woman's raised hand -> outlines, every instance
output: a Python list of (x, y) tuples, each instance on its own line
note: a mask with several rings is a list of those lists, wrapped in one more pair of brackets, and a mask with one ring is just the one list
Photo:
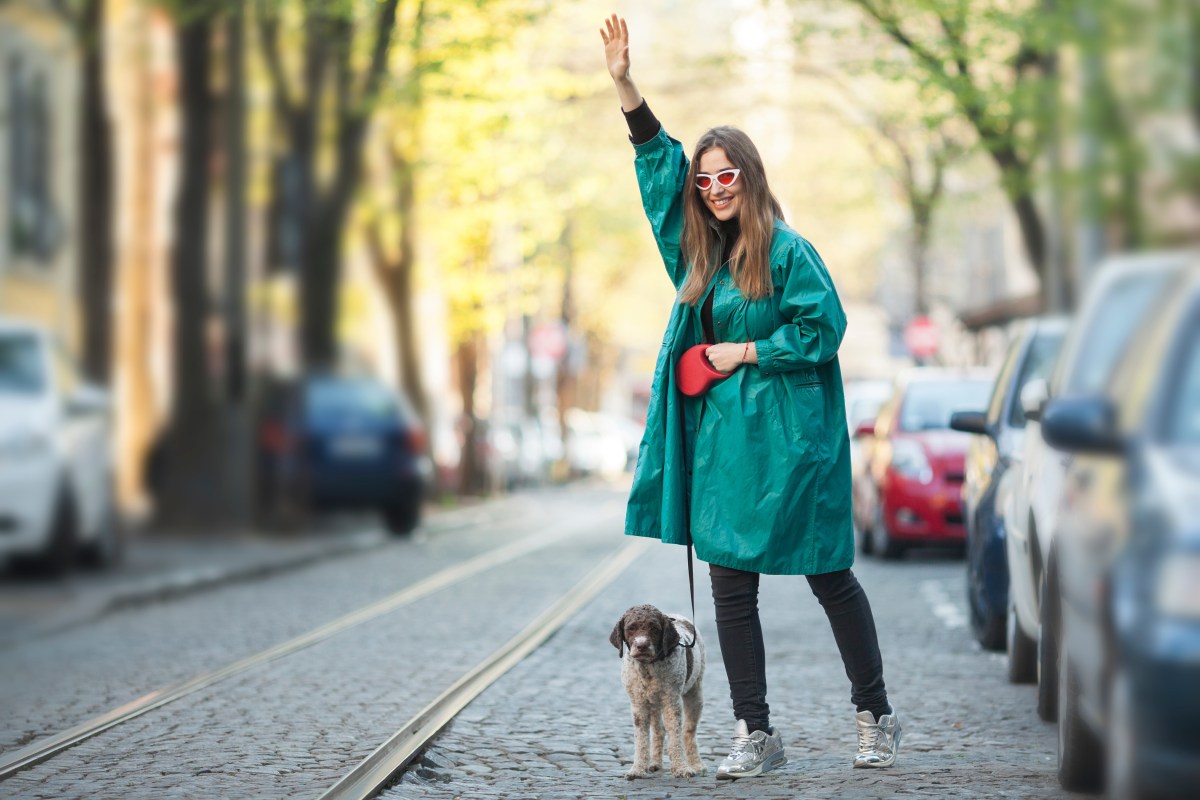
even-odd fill
[(630, 75), (629, 36), (625, 20), (613, 14), (600, 30), (604, 43), (608, 69), (614, 81), (622, 107), (627, 112), (631, 112), (642, 104), (643, 100), (641, 95)]
[(629, 78), (630, 65), (628, 28), (624, 19), (614, 14), (605, 22), (605, 27), (599, 29), (605, 46), (605, 52), (608, 69), (614, 81), (620, 82)]

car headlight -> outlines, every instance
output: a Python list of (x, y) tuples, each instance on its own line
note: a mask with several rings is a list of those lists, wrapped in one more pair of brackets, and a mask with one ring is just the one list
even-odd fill
[(1168, 556), (1162, 564), (1158, 583), (1156, 600), (1158, 608), (1163, 615), (1196, 619), (1200, 619), (1200, 553), (1174, 554)]
[(918, 480), (922, 483), (931, 483), (933, 475), (932, 469), (923, 447), (916, 441), (904, 439), (892, 441), (891, 467), (898, 473), (906, 477)]

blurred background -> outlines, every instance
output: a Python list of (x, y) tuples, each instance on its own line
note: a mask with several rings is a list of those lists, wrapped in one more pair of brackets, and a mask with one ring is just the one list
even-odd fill
[(669, 131), (688, 147), (710, 125), (737, 124), (757, 142), (789, 222), (819, 248), (851, 318), (841, 357), (847, 383), (872, 379), (851, 424), (872, 419), (898, 370), (909, 365), (997, 368), (1021, 319), (1075, 310), (1106, 257), (1195, 245), (1200, 219), (1200, 7), (1186, 0), (947, 2), (943, 0), (775, 0), (615, 2), (527, 0), (6, 0), (0, 3), (0, 419), (1, 526), (43, 558), (80, 549), (99, 562), (117, 556), (119, 536), (174, 530), (252, 530), (334, 507), (377, 507), (394, 532), (411, 531), (425, 506), (585, 475), (620, 476), (636, 456), (659, 338), (673, 299), (640, 208), (625, 125), (604, 65), (598, 27), (613, 10), (629, 18), (635, 78)]

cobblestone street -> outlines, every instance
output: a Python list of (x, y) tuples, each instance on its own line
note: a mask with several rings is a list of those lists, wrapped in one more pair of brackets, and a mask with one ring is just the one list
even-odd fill
[(903, 735), (898, 765), (887, 770), (855, 770), (850, 767), (856, 741), (849, 687), (828, 623), (803, 578), (767, 577), (760, 589), (773, 723), (783, 734), (789, 765), (757, 779), (716, 783), (712, 772), (727, 751), (734, 723), (718, 646), (705, 564), (697, 563), (697, 614), (708, 649), (704, 711), (697, 737), (709, 774), (691, 779), (673, 779), (667, 770), (648, 780), (628, 781), (622, 776), (633, 760), (633, 729), (616, 653), (606, 640), (612, 626), (627, 606), (648, 602), (666, 610), (688, 613), (687, 575), (682, 548), (652, 544), (643, 557), (547, 644), (470, 705), (385, 798), (427, 798), (752, 798), (1001, 797), (1067, 797), (1055, 777), (1055, 728), (1036, 719), (1032, 687), (1006, 683), (1003, 655), (982, 652), (966, 628), (962, 560), (919, 552), (896, 564), (860, 556), (855, 570), (871, 600), (878, 625), (891, 701), (902, 717)]
[[(118, 726), (0, 782), (0, 798), (317, 798), (432, 698), (516, 633), (596, 565), (631, 541), (619, 535), (625, 488), (592, 486), (538, 492), (483, 506), (453, 524), (433, 525), (410, 540), (383, 541), (373, 550), (343, 554), (285, 572), (117, 610), (90, 622), (0, 649), (6, 680), (1, 705), (0, 750), (10, 752), (144, 695), (278, 644), (470, 558), (523, 540), (546, 541), (518, 557), (276, 661), (271, 661)], [(1005, 683), (1003, 656), (981, 652), (967, 632), (961, 599), (963, 563), (947, 556), (915, 554), (896, 564), (863, 558), (855, 568), (876, 612), (891, 699), (905, 725), (898, 766), (877, 772), (850, 769), (855, 736), (847, 682), (825, 616), (802, 578), (767, 577), (761, 589), (773, 722), (783, 733), (790, 764), (760, 779), (716, 785), (712, 770), (726, 752), (733, 725), (704, 565), (697, 563), (697, 616), (708, 647), (704, 713), (698, 737), (709, 775), (684, 781), (665, 774), (632, 783), (623, 777), (633, 757), (632, 723), (609, 631), (625, 607), (648, 602), (667, 610), (688, 612), (684, 549), (646, 541), (640, 557), (550, 640), (471, 703), (384, 796), (389, 798), (846, 797), (1063, 797), (1054, 775), (1054, 729), (1035, 718), (1032, 689)]]

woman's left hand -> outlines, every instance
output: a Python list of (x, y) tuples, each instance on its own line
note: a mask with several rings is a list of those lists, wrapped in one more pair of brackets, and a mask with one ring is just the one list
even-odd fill
[(744, 363), (754, 363), (756, 359), (755, 345), (753, 342), (747, 343), (727, 343), (713, 344), (707, 348), (705, 353), (713, 367), (719, 371), (729, 373)]

